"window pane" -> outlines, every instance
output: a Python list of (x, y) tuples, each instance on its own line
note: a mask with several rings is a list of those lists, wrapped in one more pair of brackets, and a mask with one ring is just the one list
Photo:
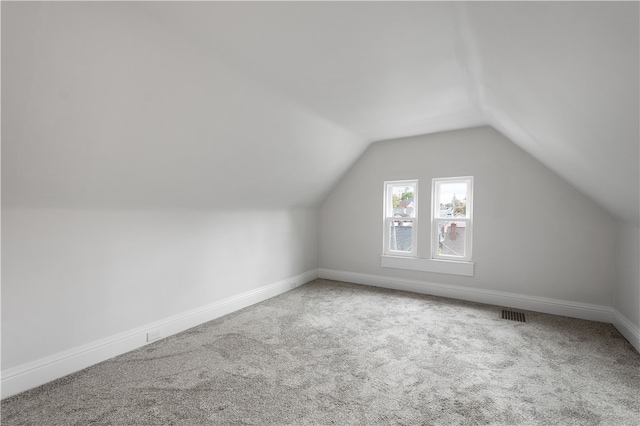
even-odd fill
[(460, 217), (467, 218), (467, 211), (466, 207), (467, 203), (467, 196), (468, 186), (466, 182), (455, 182), (451, 183), (441, 183), (438, 189), (439, 211), (438, 217), (445, 218)]
[(391, 211), (391, 216), (396, 217), (415, 217), (415, 207), (414, 203), (415, 185), (411, 184), (403, 184), (401, 185), (395, 185), (391, 186), (391, 204), (392, 202)]
[(394, 220), (390, 220), (388, 231), (389, 250), (410, 252), (412, 248), (413, 223), (410, 221)]
[(465, 257), (465, 242), (466, 222), (438, 221), (438, 254), (444, 256), (461, 257)]

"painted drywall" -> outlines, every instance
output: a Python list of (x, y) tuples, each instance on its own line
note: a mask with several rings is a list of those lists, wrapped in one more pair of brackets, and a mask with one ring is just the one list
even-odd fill
[[(234, 198), (234, 204), (260, 208), (318, 204), (370, 141), (490, 124), (613, 214), (638, 225), (638, 183), (639, 45), (638, 2), (2, 2), (2, 133), (3, 201), (22, 207), (101, 208), (225, 207), (227, 180), (242, 194), (253, 190), (253, 197)], [(284, 184), (293, 190), (284, 201), (276, 195)]]
[[(499, 291), (604, 306), (612, 306), (615, 275), (615, 221), (595, 204), (491, 127), (469, 129), (381, 142), (370, 147), (321, 205), (319, 266), (326, 269), (455, 285), (469, 288)], [(432, 177), (474, 176), (474, 225), (473, 260), (475, 264), (475, 276), (469, 277), (385, 268), (381, 268), (383, 182), (389, 180), (419, 179), (420, 218), (418, 236), (418, 257), (429, 257), (429, 220)]]
[(201, 41), (187, 39), (179, 28), (156, 21), (143, 6), (124, 2), (56, 2), (2, 3), (2, 203), (10, 207), (156, 210), (167, 208), (199, 209), (240, 208), (274, 209), (318, 205), (330, 188), (364, 150), (365, 140), (263, 84), (247, 69), (204, 47)]
[(640, 229), (630, 224), (620, 223), (617, 229), (617, 251), (616, 253), (617, 277), (615, 289), (615, 299), (614, 308), (635, 326), (636, 330), (640, 330)]
[(158, 211), (104, 211), (37, 209), (4, 209), (2, 213), (2, 370), (14, 367), (105, 338), (312, 270), (317, 269), (317, 211), (313, 209), (280, 210)]
[(474, 47), (478, 88), (488, 124), (497, 129), (576, 188), (598, 202), (603, 210), (614, 213), (615, 217), (639, 226), (640, 217), (640, 161), (638, 141), (640, 137), (640, 4), (635, 2), (467, 2), (463, 3), (469, 18), (469, 41)]
[[(243, 4), (215, 3), (2, 2), (2, 199), (5, 215), (3, 248), (12, 261), (3, 290), (3, 306), (8, 306), (10, 347), (20, 339), (10, 330), (37, 331), (37, 323), (10, 324), (31, 312), (38, 321), (60, 317), (65, 328), (73, 319), (49, 307), (40, 292), (54, 299), (87, 283), (100, 283), (80, 299), (84, 302), (107, 296), (95, 309), (117, 312), (110, 298), (134, 288), (133, 300), (142, 301), (153, 287), (144, 277), (156, 277), (149, 259), (128, 266), (128, 257), (111, 253), (98, 263), (80, 248), (86, 236), (127, 247), (127, 241), (151, 250), (160, 235), (190, 239), (187, 216), (218, 218), (241, 208), (260, 235), (270, 214), (319, 203), (364, 149), (367, 141), (489, 122), (611, 211), (637, 225), (637, 144), (638, 4), (546, 4), (334, 3)], [(323, 267), (366, 271), (611, 305), (614, 286), (602, 286), (614, 273), (611, 220), (561, 180), (502, 138), (476, 130), (468, 142), (433, 136), (442, 146), (425, 150), (430, 157), (408, 161), (401, 150), (387, 149), (388, 158), (398, 158), (392, 167), (380, 158), (374, 161), (378, 171), (345, 178), (323, 206)], [(475, 239), (476, 277), (469, 278), (379, 269), (378, 213), (379, 185), (370, 179), (429, 178), (434, 174), (475, 174), (485, 205)], [(219, 298), (231, 290), (192, 283), (193, 299), (176, 298), (175, 306), (148, 304), (148, 308), (97, 327), (96, 338), (188, 306), (201, 296)], [(22, 343), (35, 357), (84, 342), (92, 330), (75, 333), (54, 332), (50, 341)], [(224, 263), (217, 257), (216, 273), (239, 279), (240, 290), (251, 288), (245, 271), (231, 272), (225, 268), (254, 268), (249, 262)], [(182, 265), (195, 266), (168, 248), (155, 256), (166, 260), (167, 276), (179, 277)], [(142, 287), (117, 287), (111, 277), (140, 277)], [(277, 276), (288, 276), (289, 254), (275, 260)], [(194, 239), (187, 251), (197, 258), (204, 254)], [(566, 202), (575, 208), (570, 216), (555, 215)], [(91, 241), (86, 250), (102, 258), (101, 247)], [(352, 238), (345, 230), (345, 221), (356, 222)], [(175, 296), (167, 278), (159, 288)], [(474, 166), (456, 159), (485, 159)], [(7, 356), (10, 367), (24, 356)], [(56, 282), (51, 282), (42, 271), (55, 272)], [(618, 284), (619, 294), (627, 294), (627, 284)], [(377, 144), (362, 161), (382, 149)], [(291, 240), (292, 244), (310, 243), (303, 238)], [(630, 272), (633, 264), (625, 261), (622, 269)], [(79, 270), (76, 258), (88, 261)], [(122, 222), (127, 235), (116, 232)], [(100, 227), (113, 232), (102, 237)]]

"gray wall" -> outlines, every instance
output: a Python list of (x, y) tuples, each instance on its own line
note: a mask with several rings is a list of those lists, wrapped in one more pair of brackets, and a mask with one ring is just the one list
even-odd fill
[[(614, 296), (616, 223), (607, 213), (492, 128), (481, 127), (471, 129), (379, 142), (370, 147), (323, 203), (320, 213), (320, 242), (319, 263), (321, 268), (425, 281), (600, 305), (612, 306)], [(429, 257), (431, 179), (435, 177), (463, 176), (474, 175), (474, 232), (473, 257), (476, 264), (474, 277), (466, 277), (395, 269), (381, 268), (383, 182), (387, 180), (419, 179), (420, 218), (418, 248), (418, 257)], [(344, 223), (350, 224), (348, 233), (344, 229)]]
[(317, 211), (313, 209), (288, 210), (206, 211), (109, 211), (30, 209), (4, 209), (2, 215), (2, 370), (13, 367), (105, 338), (291, 277), (317, 268)]
[(618, 275), (616, 280), (614, 308), (623, 315), (638, 328), (640, 328), (640, 232), (639, 228), (629, 224), (622, 223), (618, 225), (617, 243), (618, 241), (616, 258)]

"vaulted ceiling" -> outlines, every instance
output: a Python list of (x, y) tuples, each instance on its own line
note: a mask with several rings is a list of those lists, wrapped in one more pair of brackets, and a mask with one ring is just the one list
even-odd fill
[(380, 140), (483, 125), (493, 126), (620, 220), (639, 224), (639, 11), (638, 2), (276, 2), (99, 2), (24, 3), (2, 2), (2, 204), (9, 206), (98, 208), (143, 208), (276, 207), (318, 204), (370, 143)]

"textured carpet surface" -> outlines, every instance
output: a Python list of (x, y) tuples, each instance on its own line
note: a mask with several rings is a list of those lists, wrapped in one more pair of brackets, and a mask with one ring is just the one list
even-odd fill
[(294, 290), (3, 401), (2, 406), (2, 425), (161, 425), (304, 424), (501, 425), (539, 424), (544, 425), (640, 425), (640, 354), (609, 324), (527, 312), (525, 323), (502, 319), (499, 307), (322, 280), (318, 280)]

